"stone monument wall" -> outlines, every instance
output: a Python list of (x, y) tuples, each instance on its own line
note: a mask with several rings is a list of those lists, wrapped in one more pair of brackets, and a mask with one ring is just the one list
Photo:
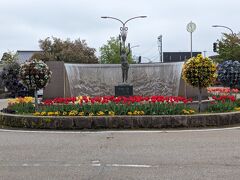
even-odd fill
[[(121, 84), (122, 79), (121, 66), (118, 64), (65, 64), (67, 75), (69, 81), (70, 93), (73, 96), (84, 95), (95, 96), (114, 95), (114, 87)], [(177, 96), (179, 89), (182, 66), (183, 63), (155, 63), (153, 64), (131, 64), (129, 69), (128, 78), (128, 84), (133, 85), (133, 94), (136, 95), (150, 96), (151, 95), (172, 95)]]
[[(82, 96), (97, 96), (114, 95), (114, 87), (122, 84), (121, 64), (65, 64), (61, 62), (48, 62), (49, 67), (53, 73), (51, 81), (44, 91), (43, 99), (59, 97)], [(181, 78), (182, 62), (175, 63), (163, 63), (141, 64), (131, 64), (129, 69), (128, 78), (128, 83), (133, 86), (133, 95), (151, 96), (154, 95), (177, 96), (184, 96), (196, 98), (198, 94), (197, 89), (184, 84), (186, 83)], [(206, 96), (206, 89), (203, 94)]]

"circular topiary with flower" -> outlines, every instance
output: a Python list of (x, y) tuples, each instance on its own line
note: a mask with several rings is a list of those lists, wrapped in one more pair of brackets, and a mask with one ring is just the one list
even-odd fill
[(51, 77), (52, 72), (49, 69), (49, 68), (43, 61), (34, 59), (34, 60), (27, 62), (21, 65), (20, 72), (20, 77), (22, 81), (23, 84), (29, 88), (27, 89), (34, 90), (35, 92), (35, 105), (37, 109), (38, 100), (37, 102), (37, 90), (44, 88), (48, 83)]
[(214, 83), (217, 77), (217, 68), (215, 64), (211, 59), (206, 57), (207, 58), (202, 57), (202, 55), (198, 55), (197, 57), (193, 57), (188, 60), (183, 66), (182, 75), (183, 79), (189, 84), (194, 87), (203, 88), (205, 88), (209, 86)]
[(182, 76), (185, 81), (192, 86), (195, 87), (199, 88), (199, 112), (200, 110), (201, 102), (201, 98), (202, 88), (205, 88), (209, 86), (214, 83), (217, 77), (217, 68), (215, 64), (210, 58), (204, 57), (203, 56), (199, 54), (197, 57), (193, 57), (188, 60), (188, 61), (184, 63), (182, 71)]
[(51, 71), (50, 71), (48, 66), (42, 61), (36, 60), (35, 59), (29, 62), (25, 62), (25, 63), (21, 65), (20, 72), (20, 77), (24, 85), (28, 87), (30, 89), (38, 90), (44, 88), (47, 84), (49, 81), (51, 77)]
[(218, 65), (218, 81), (222, 83), (225, 86), (230, 87), (230, 91), (232, 88), (239, 87), (240, 85), (240, 63), (237, 61), (228, 60)]

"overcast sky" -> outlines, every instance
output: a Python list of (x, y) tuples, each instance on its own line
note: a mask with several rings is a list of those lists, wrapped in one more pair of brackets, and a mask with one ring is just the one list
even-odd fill
[(193, 51), (207, 51), (207, 55), (212, 55), (212, 44), (216, 39), (221, 38), (221, 32), (230, 32), (223, 28), (211, 28), (213, 24), (225, 25), (231, 28), (234, 32), (238, 33), (240, 28), (240, 1), (238, 0), (0, 0), (0, 57), (4, 51), (29, 50), (39, 50), (38, 40), (53, 36), (64, 39), (69, 38), (73, 40), (78, 38), (86, 40), (89, 46), (96, 48), (98, 56), (99, 54), (99, 48), (112, 36), (118, 36), (121, 23), (115, 20), (109, 19), (101, 19), (100, 16), (112, 16), (120, 19), (124, 21), (132, 17), (142, 15), (147, 15), (146, 19), (135, 19), (127, 23), (128, 29), (128, 33), (127, 42), (130, 42), (132, 46), (137, 45), (141, 46), (133, 49), (133, 54), (142, 56), (157, 62), (159, 58), (157, 44), (157, 37), (163, 34), (163, 51), (190, 51), (190, 35), (186, 30), (186, 25), (191, 21), (197, 24), (197, 28), (193, 35)]

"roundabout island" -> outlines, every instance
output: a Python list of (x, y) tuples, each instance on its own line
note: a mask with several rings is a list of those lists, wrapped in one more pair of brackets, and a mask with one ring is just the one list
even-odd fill
[[(240, 64), (234, 61), (227, 61), (218, 67), (218, 75), (216, 64), (209, 58), (200, 55), (191, 58), (183, 64), (179, 63), (176, 67), (173, 63), (161, 64), (157, 66), (146, 66), (138, 65), (132, 67), (132, 72), (146, 74), (145, 78), (132, 76), (131, 83), (123, 82), (122, 86), (127, 86), (132, 83), (134, 87), (133, 94), (113, 95), (113, 91), (114, 83), (118, 82), (119, 77), (113, 69), (118, 67), (106, 66), (105, 69), (99, 66), (78, 66), (69, 64), (65, 66), (61, 63), (62, 70), (68, 74), (67, 81), (60, 81), (65, 86), (59, 85), (71, 96), (67, 97), (65, 93), (63, 96), (48, 99), (46, 96), (39, 102), (37, 91), (46, 87), (52, 88), (52, 92), (56, 92), (57, 87), (58, 71), (51, 71), (47, 64), (42, 61), (35, 60), (22, 64), (20, 71), (20, 77), (24, 85), (34, 93), (35, 97), (19, 97), (9, 100), (7, 107), (3, 109), (0, 115), (0, 126), (5, 127), (43, 129), (67, 129), (71, 130), (78, 129), (147, 129), (180, 128), (219, 127), (236, 125), (240, 123), (240, 101), (238, 98), (238, 89), (232, 89), (238, 86), (238, 82), (239, 74), (237, 70), (232, 73), (233, 67)], [(209, 88), (216, 80), (217, 76), (222, 84), (230, 88)], [(96, 82), (98, 77), (91, 78), (91, 71), (83, 71), (90, 68), (92, 71), (99, 70), (100, 84)], [(165, 78), (166, 75), (160, 76), (164, 69), (174, 78)], [(192, 92), (194, 96), (190, 96), (187, 92), (191, 85), (193, 87)], [(86, 74), (81, 79), (75, 75), (81, 72)], [(185, 96), (180, 94), (185, 88)], [(51, 83), (47, 86), (50, 78), (53, 78)], [(183, 79), (188, 85), (181, 83)], [(112, 74), (114, 78), (113, 83), (111, 80)], [(156, 83), (151, 80), (156, 78)], [(149, 95), (138, 95), (140, 93)], [(105, 76), (104, 73), (111, 74)]]
[(115, 116), (111, 117), (107, 116), (97, 117), (99, 116), (83, 117), (70, 117), (48, 116), (39, 116), (39, 117), (28, 115), (15, 115), (3, 113), (0, 114), (0, 125), (3, 127), (26, 128), (39, 129), (61, 129), (68, 130), (87, 129), (85, 130), (94, 129), (153, 129), (176, 128), (197, 128), (216, 127), (231, 126), (240, 124), (240, 112), (230, 112), (228, 113), (202, 114), (194, 115), (179, 115), (145, 116)]
[(81, 97), (63, 98), (54, 98), (56, 99), (41, 101), (36, 112), (34, 108), (33, 98), (30, 97), (10, 99), (6, 108), (4, 108), (0, 114), (0, 126), (5, 127), (21, 128), (42, 129), (69, 130), (83, 130), (106, 129), (130, 129), (134, 130), (139, 129), (158, 129), (181, 128), (199, 128), (218, 127), (235, 126), (240, 124), (239, 100), (234, 98), (236, 96), (213, 96), (214, 99), (203, 101), (202, 106), (205, 110), (198, 114), (196, 106), (197, 102), (181, 97), (154, 96), (148, 97), (133, 96), (128, 98), (124, 97), (116, 97), (112, 96), (98, 97), (93, 98), (85, 96)]

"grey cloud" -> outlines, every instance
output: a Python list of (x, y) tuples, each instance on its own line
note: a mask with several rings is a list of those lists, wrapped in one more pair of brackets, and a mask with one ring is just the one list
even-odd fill
[[(221, 32), (226, 32), (225, 29), (215, 29), (210, 26), (213, 24), (219, 24), (226, 25), (232, 28), (235, 32), (239, 32), (238, 18), (240, 14), (238, 10), (240, 2), (236, 0), (204, 0), (200, 1), (186, 0), (177, 1), (173, 0), (164, 1), (160, 0), (151, 0), (147, 1), (143, 0), (100, 0), (67, 0), (69, 1), (59, 0), (4, 0), (0, 2), (0, 20), (1, 24), (0, 33), (0, 54), (9, 49), (11, 50), (24, 49), (34, 49), (38, 48), (38, 40), (50, 36), (54, 36), (62, 38), (77, 38), (86, 39), (87, 43), (98, 50), (111, 36), (117, 36), (119, 32), (120, 23), (116, 21), (108, 19), (101, 19), (100, 16), (113, 16), (125, 20), (131, 17), (139, 15), (147, 15), (147, 19), (139, 19), (128, 23), (129, 31), (127, 40), (133, 44), (140, 44), (139, 48), (134, 49), (136, 54), (144, 54), (150, 57), (157, 53), (157, 44), (156, 40), (158, 35), (163, 34), (163, 49), (166, 51), (184, 51), (189, 50), (189, 35), (186, 29), (186, 24), (192, 20), (197, 24), (197, 29), (194, 33), (194, 50), (203, 51), (203, 50), (212, 51), (212, 42), (221, 37)], [(229, 5), (234, 3), (234, 7)]]

